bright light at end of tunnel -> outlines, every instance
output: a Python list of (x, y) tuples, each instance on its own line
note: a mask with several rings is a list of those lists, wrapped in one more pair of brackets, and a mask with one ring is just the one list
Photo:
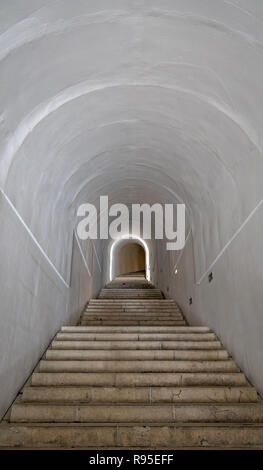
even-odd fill
[(113, 279), (113, 262), (114, 250), (117, 244), (124, 239), (131, 240), (129, 239), (136, 240), (140, 243), (141, 243), (145, 251), (146, 274), (146, 278), (149, 282), (150, 280), (150, 272), (149, 253), (149, 249), (145, 241), (141, 238), (133, 235), (128, 234), (122, 236), (118, 239), (113, 242), (110, 251), (110, 281), (114, 280)]

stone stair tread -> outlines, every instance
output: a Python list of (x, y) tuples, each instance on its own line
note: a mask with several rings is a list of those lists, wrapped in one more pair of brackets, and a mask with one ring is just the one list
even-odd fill
[[(209, 333), (215, 336), (215, 335), (209, 328), (205, 327), (189, 327), (191, 326), (173, 327), (167, 329), (167, 327), (154, 327), (150, 326), (146, 327), (138, 327), (133, 328), (131, 327), (126, 330), (129, 332), (143, 332), (152, 331), (161, 332), (165, 331), (171, 333), (176, 332), (181, 333), (185, 332), (186, 333), (196, 333), (200, 334), (205, 333)], [(115, 327), (97, 327), (97, 328), (78, 326), (63, 326), (60, 331), (63, 332), (86, 332), (84, 331), (90, 332), (94, 331), (98, 332), (108, 331), (108, 332), (112, 331), (116, 331), (125, 332), (123, 326)]]
[(5, 422), (0, 425), (0, 447), (37, 448), (146, 448), (218, 448), (227, 447), (256, 448), (263, 445), (263, 405), (256, 392), (210, 328), (202, 326), (188, 326), (181, 311), (173, 299), (164, 299), (160, 290), (151, 285), (141, 276), (122, 276), (100, 291), (98, 299), (91, 299), (85, 309), (78, 326), (65, 326), (59, 331), (29, 380), (15, 401)]
[(133, 423), (99, 423), (77, 423), (35, 423), (28, 425), (24, 423), (16, 423), (16, 425), (0, 424), (0, 447), (11, 448), (15, 446), (19, 448), (58, 448), (58, 442), (61, 449), (75, 448), (84, 449), (148, 449), (155, 448), (170, 449), (201, 448), (205, 449), (228, 448), (253, 449), (262, 448), (263, 434), (263, 426), (256, 423), (251, 425), (234, 423), (226, 424), (199, 423), (195, 424), (183, 423), (177, 424), (169, 422), (147, 423), (147, 428), (143, 424)]
[(219, 350), (138, 350), (129, 350), (124, 349), (120, 350), (107, 350), (107, 351), (98, 349), (96, 350), (75, 350), (77, 349), (69, 350), (61, 350), (49, 349), (45, 355), (45, 360), (60, 360), (58, 359), (67, 360), (113, 360), (117, 361), (121, 360), (137, 360), (141, 361), (148, 360), (213, 360), (224, 360), (229, 357), (227, 351), (223, 349)]
[(84, 403), (138, 403), (159, 403), (163, 402), (167, 403), (184, 402), (211, 403), (211, 402), (218, 403), (222, 402), (227, 403), (237, 403), (258, 402), (257, 394), (255, 389), (251, 387), (202, 387), (198, 386), (194, 387), (98, 387), (91, 386), (87, 387), (72, 387), (26, 387), (23, 392), (20, 400), (24, 403), (54, 403), (59, 402)]
[(41, 360), (39, 364), (39, 370), (47, 372), (51, 370), (58, 372), (61, 371), (70, 371), (89, 372), (102, 371), (131, 372), (160, 372), (164, 371), (177, 372), (210, 372), (214, 371), (227, 372), (225, 371), (237, 372), (238, 369), (234, 361), (230, 360), (208, 361), (191, 361), (181, 360), (177, 361), (157, 360), (153, 361), (147, 360), (143, 361), (127, 360), (114, 361), (106, 360), (102, 361), (96, 360), (97, 361), (63, 360)]
[(47, 385), (56, 386), (68, 385), (117, 386), (117, 387), (124, 386), (161, 386), (200, 386), (201, 384), (213, 386), (248, 386), (245, 376), (241, 372), (211, 373), (182, 373), (158, 372), (154, 373), (148, 372), (139, 373), (133, 372), (121, 372), (117, 373), (107, 372), (94, 373), (90, 372), (40, 372), (36, 372), (32, 374), (31, 386)]
[(99, 350), (97, 349), (114, 350), (130, 349), (133, 350), (160, 350), (164, 349), (183, 350), (199, 350), (222, 349), (222, 344), (218, 341), (187, 341), (189, 342), (181, 341), (142, 341), (138, 340), (128, 341), (87, 341), (69, 340), (65, 341), (57, 339), (52, 342), (51, 347), (53, 349), (75, 349), (79, 350), (88, 349)]
[(185, 422), (233, 422), (244, 423), (252, 422), (263, 423), (263, 406), (258, 403), (208, 404), (199, 403), (197, 404), (183, 404), (179, 403), (167, 404), (124, 404), (126, 405), (100, 404), (62, 404), (19, 404), (13, 404), (10, 419), (11, 422), (22, 421), (43, 421), (78, 422), (93, 421), (98, 422), (102, 421), (113, 422), (133, 421), (138, 422), (158, 421)]

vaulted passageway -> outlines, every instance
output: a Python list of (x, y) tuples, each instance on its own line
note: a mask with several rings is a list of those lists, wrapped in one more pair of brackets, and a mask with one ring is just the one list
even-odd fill
[(109, 195), (109, 204), (124, 203), (130, 208), (132, 203), (186, 203), (186, 241), (183, 252), (166, 251), (166, 240), (144, 240), (148, 250), (148, 278), (170, 298), (176, 300), (190, 325), (211, 327), (258, 391), (263, 394), (263, 378), (261, 372), (263, 347), (262, 296), (263, 266), (261, 259), (263, 230), (262, 181), (263, 177), (262, 138), (263, 67), (262, 52), (263, 3), (259, 0), (161, 0), (99, 0), (95, 2), (63, 0), (16, 0), (12, 2), (2, 2), (0, 22), (0, 148), (1, 152), (0, 169), (0, 280), (1, 292), (0, 315), (0, 377), (5, 386), (1, 391), (0, 412), (2, 416), (56, 333), (64, 324), (75, 325), (88, 300), (95, 297), (103, 286), (110, 281), (110, 258), (112, 239), (80, 241), (76, 233), (78, 206), (87, 202), (94, 204), (99, 211), (100, 195)]
[(124, 242), (118, 244), (115, 250), (113, 261), (114, 262), (113, 273), (113, 279), (121, 274), (129, 273), (146, 270), (146, 260), (145, 251), (143, 247), (139, 244), (132, 241), (128, 243), (124, 241)]

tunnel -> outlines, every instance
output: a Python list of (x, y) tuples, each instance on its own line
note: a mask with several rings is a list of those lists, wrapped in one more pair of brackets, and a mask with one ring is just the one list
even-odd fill
[[(263, 274), (262, 251), (263, 227), (262, 185), (263, 177), (263, 87), (263, 3), (259, 0), (161, 0), (97, 0), (93, 2), (62, 0), (15, 0), (1, 3), (0, 32), (0, 149), (0, 284), (1, 288), (0, 319), (0, 378), (1, 384), (0, 413), (2, 417), (61, 326), (75, 324), (88, 301), (97, 296), (100, 289), (117, 275), (145, 270), (147, 279), (164, 293), (165, 297), (176, 301), (190, 325), (206, 325), (213, 329), (253, 385), (263, 394), (262, 357), (263, 347), (262, 296)], [(122, 240), (96, 239), (80, 240), (77, 234), (77, 208), (86, 201), (99, 209), (100, 195), (108, 195), (109, 204), (122, 203), (129, 208), (134, 204), (186, 204), (186, 242), (182, 251), (166, 251), (166, 240), (143, 240), (140, 233), (133, 233), (134, 239)]]
[(112, 254), (112, 271), (110, 275), (111, 279), (113, 279), (123, 274), (142, 273), (146, 273), (146, 255), (144, 247), (139, 243), (132, 240), (120, 240)]

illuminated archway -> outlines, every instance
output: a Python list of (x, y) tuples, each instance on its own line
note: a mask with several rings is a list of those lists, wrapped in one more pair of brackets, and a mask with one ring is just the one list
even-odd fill
[(145, 252), (145, 258), (146, 272), (145, 274), (148, 281), (150, 280), (150, 272), (149, 253), (149, 249), (146, 242), (141, 238), (137, 236), (128, 234), (128, 235), (123, 236), (113, 242), (110, 249), (110, 274), (109, 272), (110, 281), (112, 281), (113, 277), (113, 269), (114, 251), (117, 245), (122, 241), (126, 239), (129, 240), (134, 240), (138, 243), (144, 248)]

